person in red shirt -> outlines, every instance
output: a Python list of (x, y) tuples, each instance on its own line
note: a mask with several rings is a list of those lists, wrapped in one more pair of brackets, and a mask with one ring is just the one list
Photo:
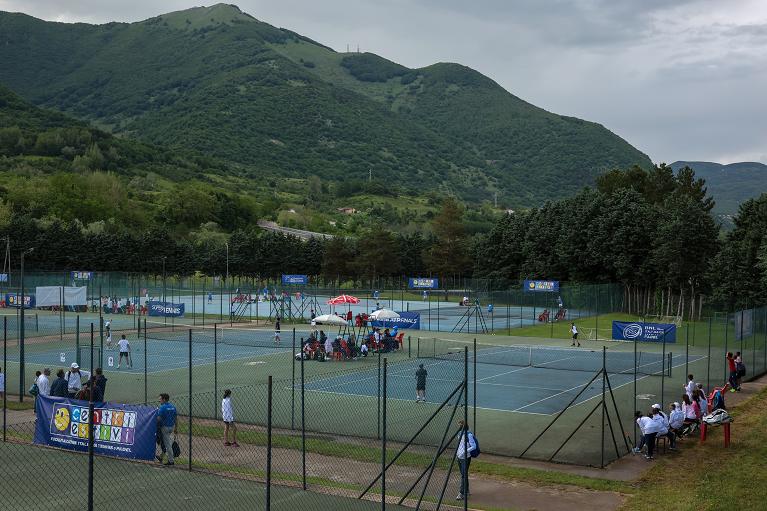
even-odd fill
[(730, 392), (735, 392), (740, 389), (737, 384), (737, 373), (735, 359), (732, 352), (728, 352), (726, 356), (727, 365), (728, 365), (729, 376)]

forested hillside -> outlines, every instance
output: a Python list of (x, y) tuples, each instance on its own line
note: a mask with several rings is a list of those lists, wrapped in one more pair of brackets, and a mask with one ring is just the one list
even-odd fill
[(474, 203), (499, 197), (502, 206), (533, 206), (551, 198), (571, 194), (608, 169), (650, 164), (649, 159), (620, 138), (597, 124), (547, 113), (515, 97), (484, 76), (466, 67), (444, 63), (413, 71), (370, 54), (340, 54), (295, 33), (260, 22), (233, 6), (223, 4), (162, 15), (139, 23), (95, 25), (51, 23), (20, 14), (0, 13), (0, 81), (36, 104), (56, 108), (118, 134), (176, 149), (192, 149), (242, 166), (253, 180), (269, 175), (307, 179), (311, 174), (328, 181), (357, 181), (372, 177), (405, 195), (452, 194)]

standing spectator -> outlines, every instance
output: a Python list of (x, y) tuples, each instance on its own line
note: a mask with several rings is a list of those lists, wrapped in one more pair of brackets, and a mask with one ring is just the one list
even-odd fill
[(425, 402), (426, 398), (426, 388), (427, 370), (425, 369), (423, 364), (419, 364), (418, 369), (415, 374), (416, 378), (416, 402)]
[(688, 381), (685, 387), (684, 387), (687, 395), (691, 398), (692, 398), (693, 391), (695, 390), (696, 386), (695, 382), (694, 381), (694, 377), (691, 373), (688, 376)]
[(131, 359), (130, 355), (131, 355), (130, 343), (126, 338), (126, 334), (122, 334), (121, 338), (118, 342), (119, 350), (119, 355), (117, 368), (119, 369), (123, 358), (125, 358), (126, 363), (130, 369), (132, 366)]
[(314, 309), (311, 309), (310, 312), (310, 318), (311, 320), (315, 320), (316, 316)]
[(333, 343), (331, 339), (327, 338), (326, 337), (324, 344), (324, 348), (325, 352), (328, 357), (332, 357), (333, 349)]
[(275, 344), (279, 344), (281, 341), (280, 337), (281, 329), (280, 322), (280, 318), (281, 317), (277, 316), (275, 326), (274, 336), (274, 340)]
[(349, 309), (347, 312), (346, 317), (347, 318), (345, 318), (349, 326), (353, 326), (353, 322), (352, 324), (353, 318), (353, 314), (351, 310)]
[(746, 375), (746, 368), (743, 362), (742, 357), (740, 352), (736, 352), (735, 357), (736, 379), (737, 386), (737, 390), (740, 391), (743, 377)]
[[(164, 448), (163, 450), (167, 457), (166, 465), (170, 466), (174, 465), (174, 455), (172, 445), (173, 439), (170, 434), (177, 435), (177, 411), (175, 407), (169, 400), (169, 395), (166, 393), (161, 393), (159, 396), (160, 405), (157, 412), (157, 420), (161, 435)], [(158, 461), (162, 463), (162, 455), (157, 456)]]
[(94, 402), (99, 403), (104, 403), (104, 395), (103, 388), (98, 384), (97, 380), (97, 376), (94, 375), (90, 380), (88, 384), (90, 391), (90, 396)]
[(96, 375), (95, 380), (95, 385), (99, 387), (101, 396), (103, 401), (105, 394), (106, 385), (108, 380), (103, 374), (102, 368), (96, 368), (95, 371)]
[(54, 381), (51, 386), (50, 392), (50, 396), (57, 397), (68, 397), (68, 386), (67, 381), (64, 377), (65, 373), (63, 369), (59, 369), (57, 372), (57, 377)]
[(428, 299), (428, 291), (424, 290), (422, 296), (422, 301), (427, 301)]
[(211, 304), (213, 301), (213, 294), (210, 290), (208, 293), (208, 304)]
[[(233, 409), (231, 398), (232, 393), (230, 389), (225, 389), (222, 402), (222, 418), (225, 426), (224, 429), (224, 446), (230, 446), (239, 447), (236, 438), (237, 430), (234, 418)], [(230, 429), (232, 433), (232, 442), (229, 441)]]
[(575, 346), (577, 342), (577, 346), (580, 347), (580, 344), (577, 338), (578, 336), (578, 330), (574, 322), (573, 323), (572, 321), (570, 330), (572, 335), (572, 341), (571, 346)]
[(466, 496), (470, 494), (469, 490), (468, 475), (471, 457), (471, 451), (476, 450), (476, 442), (473, 434), (469, 429), (468, 425), (462, 419), (458, 424), (462, 432), (459, 438), (456, 455), (459, 464), (461, 479), (460, 491), (455, 500), (463, 500)]
[(729, 376), (730, 391), (735, 392), (739, 390), (737, 382), (737, 373), (735, 359), (732, 352), (728, 352), (726, 356), (726, 361), (728, 366)]
[(73, 399), (75, 399), (77, 394), (82, 390), (82, 380), (84, 379), (89, 380), (91, 375), (89, 371), (81, 371), (79, 365), (75, 362), (73, 362), (70, 367), (70, 371), (66, 373), (67, 388), (68, 396)]
[(49, 378), (50, 374), (50, 368), (45, 368), (40, 376), (35, 381), (38, 387), (39, 395), (44, 396), (50, 396), (51, 390), (51, 386)]

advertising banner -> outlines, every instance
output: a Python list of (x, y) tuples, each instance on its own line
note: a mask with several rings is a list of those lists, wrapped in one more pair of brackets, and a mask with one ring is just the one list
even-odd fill
[(396, 326), (401, 329), (420, 329), (420, 313), (416, 312), (398, 312), (397, 312), (401, 317), (382, 320), (372, 321), (371, 325), (375, 327), (384, 328), (392, 328)]
[(156, 317), (183, 317), (185, 312), (185, 303), (177, 304), (169, 302), (155, 301), (150, 301), (148, 315)]
[[(20, 307), (20, 294), (13, 293), (9, 293), (5, 295), (5, 302), (7, 307)], [(31, 308), (35, 307), (35, 295), (24, 294), (24, 308)]]
[[(145, 460), (154, 459), (156, 431), (156, 409), (146, 406), (103, 403), (95, 403), (93, 412), (94, 434), (94, 452), (97, 454)], [(87, 401), (73, 400), (39, 395), (36, 399), (36, 422), (33, 442), (37, 444), (79, 451), (87, 451), (89, 434), (89, 405)]]
[(409, 278), (409, 289), (438, 289), (438, 278)]
[(676, 343), (676, 325), (672, 324), (649, 323), (635, 322), (627, 322), (613, 321), (612, 326), (612, 338), (616, 340), (638, 341), (645, 342), (663, 342), (665, 333), (665, 343)]
[(559, 281), (533, 280), (525, 280), (523, 286), (524, 292), (559, 292)]
[(292, 275), (282, 274), (282, 285), (304, 285), (308, 284), (308, 275)]
[(93, 272), (87, 271), (73, 271), (72, 270), (71, 275), (72, 280), (92, 280), (93, 278)]

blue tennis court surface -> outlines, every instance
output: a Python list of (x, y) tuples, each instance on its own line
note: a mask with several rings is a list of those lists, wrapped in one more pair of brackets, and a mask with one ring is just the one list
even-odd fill
[[(564, 370), (543, 366), (513, 366), (478, 362), (476, 366), (477, 386), (476, 405), (479, 409), (548, 415), (561, 411), (591, 379), (598, 370), (578, 369)], [(455, 361), (426, 358), (390, 365), (388, 372), (387, 397), (391, 399), (415, 401), (415, 372), (419, 364), (423, 363), (428, 372), (427, 383), (427, 400), (433, 403), (442, 403), (463, 379), (463, 364)], [(306, 389), (312, 392), (376, 397), (378, 390), (378, 373), (376, 368), (366, 371), (329, 377), (307, 382)], [(579, 404), (600, 395), (602, 391), (602, 383), (599, 377), (584, 391), (575, 404)], [(612, 390), (633, 382), (633, 372), (629, 374), (609, 374)], [(552, 362), (563, 360), (571, 354), (575, 350), (551, 350)], [(469, 363), (469, 400), (473, 403), (473, 361)], [(671, 357), (673, 366), (684, 365), (684, 355)], [(639, 374), (638, 379), (660, 377)], [(583, 352), (581, 353), (597, 353), (601, 359), (601, 352)], [(690, 363), (702, 357), (695, 357)]]

